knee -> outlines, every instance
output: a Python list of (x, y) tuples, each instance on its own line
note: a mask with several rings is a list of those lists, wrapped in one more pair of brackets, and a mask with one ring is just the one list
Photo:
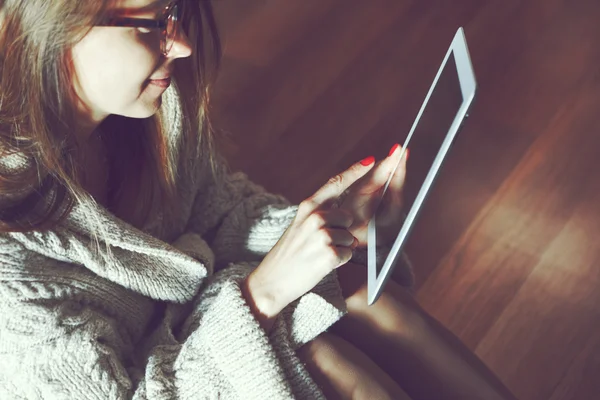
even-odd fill
[(328, 346), (327, 340), (325, 336), (330, 334), (323, 332), (312, 340), (306, 343), (301, 347), (297, 350), (297, 354), (302, 361), (302, 362), (317, 365), (321, 365), (319, 358), (323, 356), (325, 350), (327, 350)]
[[(387, 283), (383, 293), (373, 305), (369, 306), (367, 302), (367, 286), (364, 269), (349, 269), (342, 271), (347, 266), (343, 266), (338, 274), (340, 284), (345, 297), (348, 310), (347, 321), (355, 327), (357, 322), (365, 328), (374, 329), (382, 333), (391, 334), (397, 337), (411, 337), (426, 323), (425, 312), (419, 305), (413, 295), (405, 288), (392, 281)], [(343, 319), (339, 322), (344, 326)]]
[(297, 353), (299, 357), (303, 362), (317, 366), (322, 370), (327, 370), (334, 365), (339, 364), (344, 357), (344, 353), (340, 349), (339, 339), (334, 335), (327, 332), (323, 332), (312, 340), (308, 342), (298, 349)]
[(358, 381), (360, 376), (356, 371), (356, 367), (350, 360), (351, 353), (341, 345), (339, 341), (334, 335), (324, 332), (297, 350), (297, 354), (300, 359), (305, 365), (311, 376), (322, 390), (328, 399), (352, 399)]
[(388, 375), (364, 353), (349, 342), (338, 336), (325, 332), (299, 349), (300, 358), (306, 363), (307, 369), (313, 378), (323, 391), (327, 399), (350, 399), (354, 400), (371, 399), (406, 399), (404, 393)]
[[(370, 306), (367, 303), (367, 289), (365, 284), (364, 287), (353, 296), (347, 299), (347, 305), (350, 317), (362, 319), (371, 326), (384, 333), (390, 333), (406, 337), (411, 337), (425, 322), (422, 309), (418, 305), (414, 299), (401, 297), (389, 290), (385, 290), (374, 304)], [(409, 293), (405, 296), (411, 296)]]

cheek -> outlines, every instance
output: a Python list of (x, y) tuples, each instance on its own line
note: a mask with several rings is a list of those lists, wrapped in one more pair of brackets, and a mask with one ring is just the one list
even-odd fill
[(82, 91), (88, 99), (97, 106), (104, 108), (109, 104), (115, 105), (128, 103), (136, 99), (145, 87), (150, 76), (155, 72), (159, 57), (156, 53), (151, 51), (144, 43), (137, 42), (116, 29), (106, 34), (87, 37), (73, 49), (73, 60)]

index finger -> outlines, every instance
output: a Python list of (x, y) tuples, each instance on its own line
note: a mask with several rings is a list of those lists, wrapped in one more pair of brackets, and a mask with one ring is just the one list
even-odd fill
[(405, 181), (406, 176), (406, 172), (407, 162), (409, 154), (408, 149), (407, 149), (402, 158), (397, 166), (393, 176), (390, 181), (388, 189), (392, 189), (394, 191), (399, 192), (403, 189)]
[(314, 209), (321, 208), (325, 208), (332, 205), (342, 193), (358, 180), (371, 170), (373, 166), (374, 158), (369, 157), (359, 162), (355, 163), (351, 167), (329, 179), (327, 183), (319, 189), (308, 200), (313, 204)]

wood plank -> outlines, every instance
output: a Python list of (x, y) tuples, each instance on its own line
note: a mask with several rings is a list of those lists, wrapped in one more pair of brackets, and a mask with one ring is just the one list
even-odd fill
[[(600, 218), (589, 218), (598, 215), (598, 203), (600, 199), (600, 183), (596, 180), (591, 181), (583, 179), (586, 184), (579, 192), (581, 201), (563, 229), (542, 253), (540, 260), (514, 298), (505, 309), (476, 350), (494, 369), (504, 371), (506, 382), (511, 386), (519, 389), (519, 398), (536, 399), (548, 399), (554, 396), (572, 399), (585, 397), (575, 395), (579, 390), (573, 382), (582, 378), (576, 375), (587, 362), (598, 366), (598, 353), (589, 353), (598, 345), (595, 333), (600, 326), (600, 292), (596, 289), (600, 283), (600, 270), (596, 267), (600, 254)], [(597, 390), (587, 393), (597, 393), (600, 386), (592, 379), (582, 384)]]

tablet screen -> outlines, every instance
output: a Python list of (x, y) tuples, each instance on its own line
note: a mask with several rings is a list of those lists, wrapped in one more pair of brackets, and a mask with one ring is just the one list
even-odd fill
[[(405, 182), (402, 197), (403, 204), (400, 211), (403, 215), (409, 215), (412, 207), (419, 205), (414, 203), (428, 174), (432, 168), (436, 157), (463, 102), (463, 98), (455, 61), (454, 54), (450, 53), (446, 63), (417, 124), (407, 143), (403, 140), (399, 141), (410, 150), (407, 162)], [(383, 212), (385, 202), (390, 201), (392, 190), (386, 190), (383, 195), (382, 200), (375, 214), (375, 230), (377, 247), (382, 244), (393, 245), (402, 227), (389, 225), (390, 216)], [(379, 277), (385, 261), (385, 256), (378, 255), (376, 264), (377, 278)], [(404, 223), (414, 224), (415, 220), (408, 220)]]

